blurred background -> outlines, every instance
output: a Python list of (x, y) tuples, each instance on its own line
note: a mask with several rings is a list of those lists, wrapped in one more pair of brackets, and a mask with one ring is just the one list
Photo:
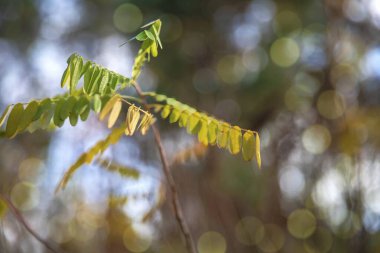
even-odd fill
[[(172, 167), (185, 217), (199, 253), (250, 252), (301, 252), (316, 253), (339, 252), (380, 252), (380, 131), (380, 0), (234, 0), (171, 0), (111, 0), (20, 0), (8, 1), (0, 0), (0, 111), (12, 103), (61, 94), (60, 79), (70, 54), (74, 52), (129, 77), (139, 43), (133, 41), (121, 47), (122, 43), (135, 35), (143, 24), (161, 17), (163, 49), (144, 69), (139, 81), (143, 90), (163, 93), (233, 124), (259, 131), (262, 141), (262, 170), (257, 169), (256, 162), (244, 162), (240, 155), (234, 156), (215, 147), (205, 148), (183, 130), (162, 121), (158, 122)], [(179, 253), (186, 252), (177, 223), (174, 218), (152, 133), (132, 138), (123, 137), (122, 141), (108, 150), (102, 158), (121, 171), (134, 172), (121, 174), (105, 168), (101, 162), (82, 167), (74, 176), (65, 191), (54, 195), (54, 188), (65, 171), (81, 154), (109, 132), (94, 114), (86, 121), (72, 128), (67, 121), (61, 129), (22, 134), (11, 140), (0, 139), (0, 192), (9, 197), (33, 229), (50, 243), (67, 252), (138, 252)], [(4, 202), (0, 202), (0, 252), (50, 252), (29, 234), (6, 207)]]

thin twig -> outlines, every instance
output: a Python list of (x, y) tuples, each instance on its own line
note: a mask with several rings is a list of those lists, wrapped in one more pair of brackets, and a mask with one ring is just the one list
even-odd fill
[(31, 235), (48, 249), (52, 252), (57, 253), (63, 253), (62, 251), (50, 245), (50, 243), (49, 243), (33, 230), (30, 226), (26, 221), (20, 212), (13, 204), (9, 198), (0, 193), (0, 198), (2, 198), (4, 200), (8, 207), (10, 209), (14, 216), (24, 227)]
[[(196, 253), (196, 251), (193, 240), (190, 233), (189, 228), (184, 218), (183, 212), (179, 200), (178, 193), (174, 179), (170, 171), (169, 165), (162, 143), (161, 139), (160, 134), (154, 123), (152, 128), (154, 135), (155, 141), (157, 145), (163, 167), (163, 170), (170, 189), (172, 198), (171, 199), (175, 217), (185, 240), (187, 249), (189, 253)], [(134, 86), (138, 95), (142, 98), (144, 107), (148, 111), (150, 110), (147, 105), (147, 103), (141, 89), (135, 81)]]

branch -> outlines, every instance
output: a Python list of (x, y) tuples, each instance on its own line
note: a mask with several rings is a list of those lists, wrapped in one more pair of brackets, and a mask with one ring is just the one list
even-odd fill
[[(161, 139), (160, 134), (155, 124), (152, 124), (152, 128), (154, 135), (155, 141), (157, 145), (163, 167), (164, 174), (169, 185), (172, 197), (172, 204), (174, 212), (175, 217), (180, 228), (182, 234), (183, 234), (188, 252), (192, 253), (196, 253), (195, 246), (193, 240), (189, 231), (189, 228), (184, 218), (183, 212), (179, 200), (178, 193), (174, 179), (170, 171), (169, 165), (162, 143)], [(133, 86), (134, 86), (136, 90), (138, 95), (142, 98), (144, 108), (148, 111), (150, 111), (149, 107), (148, 107), (144, 96), (138, 84), (135, 81)]]
[(62, 251), (50, 245), (50, 243), (49, 243), (33, 230), (30, 226), (26, 221), (20, 212), (13, 204), (9, 198), (0, 193), (0, 198), (4, 200), (4, 201), (7, 205), (13, 214), (14, 216), (24, 227), (31, 235), (53, 253), (63, 253)]

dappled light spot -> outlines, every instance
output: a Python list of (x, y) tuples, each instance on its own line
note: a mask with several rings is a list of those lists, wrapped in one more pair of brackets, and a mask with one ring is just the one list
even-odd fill
[(333, 90), (328, 90), (319, 95), (317, 103), (318, 112), (324, 117), (328, 119), (334, 119), (338, 118), (343, 115), (344, 112), (346, 107), (344, 99), (340, 94)]
[(269, 225), (265, 225), (265, 234), (264, 238), (260, 242), (258, 246), (264, 252), (268, 253), (272, 253), (280, 251), (284, 245), (285, 241), (285, 235), (281, 228), (278, 226), (274, 224), (267, 224)]
[(116, 28), (120, 31), (126, 33), (132, 32), (134, 31), (141, 26), (143, 20), (143, 16), (140, 10), (136, 5), (128, 3), (119, 6), (115, 11), (113, 17), (113, 21)]
[(279, 66), (284, 68), (289, 67), (295, 64), (298, 60), (300, 56), (300, 50), (298, 45), (296, 41), (291, 38), (289, 38), (284, 37), (276, 40), (272, 45), (270, 49), (270, 55), (274, 63)]
[(17, 184), (16, 184), (12, 189), (10, 197), (12, 202), (15, 206), (17, 208), (21, 210), (21, 211), (25, 211), (30, 210), (36, 207), (39, 203), (40, 199), (40, 195), (39, 191), (36, 187), (36, 186), (28, 182), (22, 182)]
[(313, 235), (303, 242), (304, 247), (307, 253), (324, 253), (328, 252), (331, 248), (333, 242), (333, 238), (331, 232), (328, 230), (322, 227), (318, 227), (314, 233)]
[(282, 169), (279, 175), (279, 182), (281, 190), (284, 195), (289, 198), (294, 198), (299, 197), (302, 193), (304, 189), (305, 185), (305, 179), (303, 174), (300, 169), (293, 167), (290, 168)]
[(225, 253), (227, 248), (226, 240), (225, 239), (223, 235), (217, 232), (211, 231), (203, 233), (201, 236), (198, 240), (197, 246), (199, 253)]
[(21, 162), (20, 166), (19, 167), (18, 176), (20, 180), (25, 181), (34, 182), (37, 178), (44, 166), (44, 164), (42, 160), (37, 158), (28, 158)]
[(151, 236), (146, 235), (142, 236), (135, 233), (136, 232), (129, 227), (124, 231), (123, 238), (124, 245), (129, 251), (138, 253), (139, 252), (143, 252), (147, 251), (150, 247), (152, 243), (152, 239)]
[(305, 149), (309, 152), (313, 154), (320, 154), (324, 152), (330, 145), (331, 141), (331, 137), (330, 132), (327, 128), (321, 125), (310, 125), (304, 132), (302, 136), (302, 142)]
[(309, 210), (305, 209), (300, 209), (293, 211), (288, 217), (287, 224), (288, 230), (292, 236), (296, 238), (303, 239), (305, 239), (311, 236), (314, 232), (317, 224), (315, 216)]
[(257, 244), (263, 239), (265, 231), (264, 226), (260, 220), (254, 217), (250, 216), (251, 217), (245, 217), (243, 218), (236, 224), (235, 229), (235, 235), (238, 241), (243, 244), (246, 245), (253, 245)]

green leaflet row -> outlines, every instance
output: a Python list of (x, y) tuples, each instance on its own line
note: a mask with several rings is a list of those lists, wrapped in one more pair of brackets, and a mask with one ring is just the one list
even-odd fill
[(80, 118), (80, 120), (84, 121), (88, 118), (90, 111), (100, 112), (105, 104), (109, 101), (110, 96), (101, 96), (97, 95), (90, 97), (83, 94), (76, 96), (60, 96), (52, 98), (48, 98), (41, 100), (33, 100), (26, 104), (18, 103), (7, 107), (0, 118), (0, 127), (5, 124), (5, 137), (9, 138), (13, 138), (19, 133), (26, 131), (33, 132), (38, 129), (45, 129), (56, 126), (56, 127), (60, 127), (64, 124), (65, 120), (69, 119), (71, 125), (75, 126)]
[(67, 61), (68, 65), (63, 74), (61, 81), (61, 87), (68, 86), (70, 94), (75, 94), (76, 92), (79, 81), (83, 76), (83, 93), (92, 96), (96, 94), (102, 95), (109, 94), (113, 94), (119, 87), (123, 88), (130, 84), (130, 80), (129, 79), (119, 74), (105, 68), (89, 60), (86, 60), (81, 56), (75, 53), (69, 57)]
[(152, 104), (156, 112), (160, 112), (161, 117), (164, 119), (168, 119), (170, 123), (178, 123), (179, 127), (185, 128), (189, 134), (197, 135), (200, 142), (205, 145), (216, 145), (220, 148), (228, 149), (231, 154), (237, 154), (242, 152), (243, 158), (248, 161), (253, 159), (255, 155), (259, 167), (261, 167), (260, 140), (258, 133), (250, 130), (244, 130), (237, 126), (233, 126), (225, 122), (216, 119), (204, 113), (200, 113), (195, 109), (172, 98), (169, 98), (164, 95), (157, 94), (152, 92), (144, 93), (145, 96), (153, 98), (156, 102), (160, 102), (162, 104)]

